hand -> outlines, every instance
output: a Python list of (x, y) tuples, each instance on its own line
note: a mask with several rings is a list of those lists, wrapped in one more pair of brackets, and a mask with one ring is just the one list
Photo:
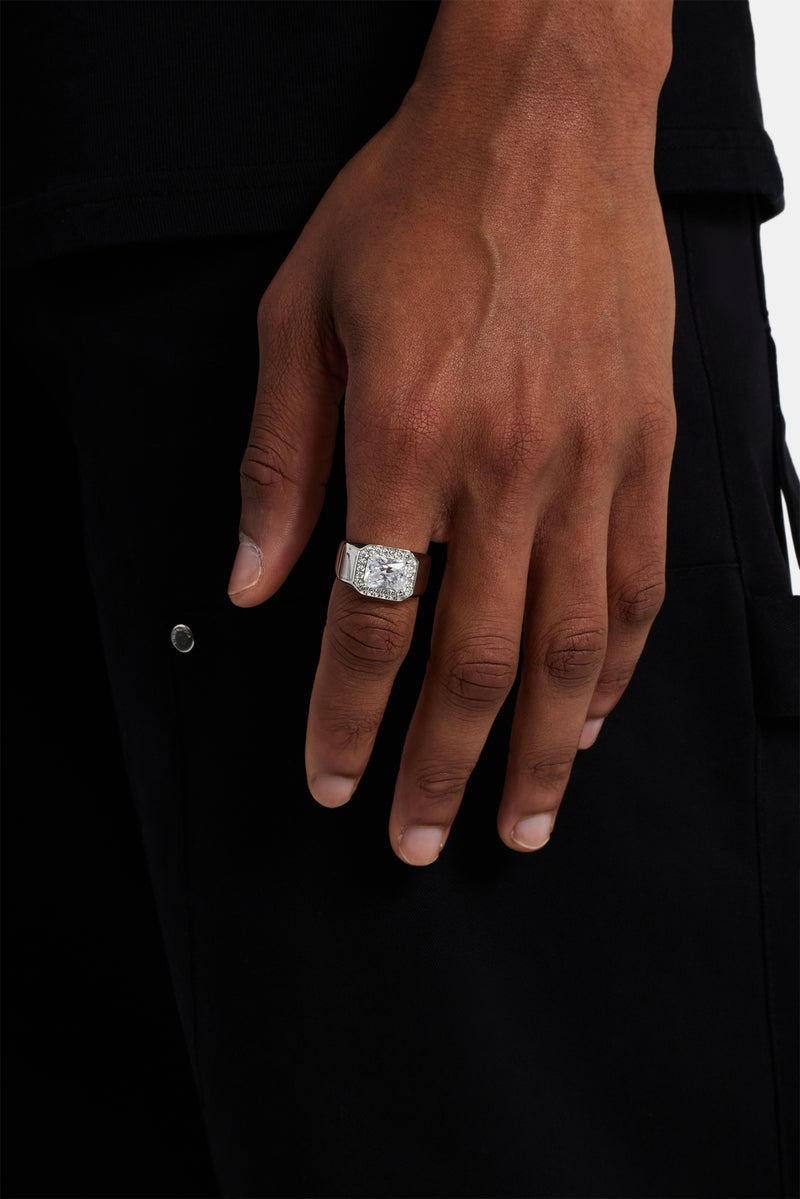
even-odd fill
[[(671, 363), (674, 305), (671, 264), (651, 165), (656, 97), (634, 81), (623, 102), (578, 106), (584, 76), (534, 70), (469, 88), (444, 70), (458, 17), (445, 12), (416, 83), (398, 113), (337, 177), (262, 299), (259, 311), (260, 373), (250, 441), (242, 464), (241, 544), (231, 581), (232, 600), (243, 607), (262, 602), (278, 589), (302, 551), (321, 510), (343, 395), (348, 492), (347, 539), (425, 550), (430, 541), (448, 542), (448, 559), (436, 610), (430, 662), (399, 765), (389, 830), (394, 851), (409, 864), (428, 864), (439, 855), (495, 716), (512, 687), (523, 643), (521, 679), (497, 829), (508, 847), (528, 851), (546, 843), (578, 749), (590, 745), (631, 677), (663, 595), (668, 477), (674, 439)], [(418, 599), (395, 603), (367, 598), (335, 581), (308, 718), (306, 762), (310, 791), (325, 806), (347, 802), (366, 766), (393, 681), (410, 642)]]

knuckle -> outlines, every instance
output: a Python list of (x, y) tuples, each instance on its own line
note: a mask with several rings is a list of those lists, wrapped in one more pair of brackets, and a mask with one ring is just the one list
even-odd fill
[(551, 446), (543, 428), (538, 425), (532, 415), (526, 412), (514, 412), (503, 420), (496, 421), (487, 432), (487, 437), (481, 441), (481, 461), (495, 480), (505, 483), (521, 476), (526, 477), (540, 469), (551, 453)]
[[(603, 671), (597, 681), (595, 694), (601, 702), (609, 701), (610, 706), (608, 710), (615, 705), (629, 684), (634, 672), (635, 663), (622, 665)], [(603, 715), (608, 713), (604, 710)]]
[(480, 712), (496, 710), (503, 702), (511, 689), (516, 675), (518, 660), (518, 649), (513, 641), (504, 637), (483, 635), (471, 638), (455, 647), (447, 657), (438, 673), (443, 688), (450, 701), (464, 710)]
[(302, 441), (302, 430), (296, 427), (296, 422), (290, 421), (288, 412), (282, 411), (279, 416), (275, 406), (270, 401), (270, 394), (261, 382), (251, 425), (249, 442), (253, 446), (268, 449), (288, 460), (297, 454), (299, 446)]
[[(275, 393), (290, 395), (297, 385), (296, 372), (298, 365), (311, 369), (324, 356), (324, 330), (309, 291), (276, 279), (261, 297), (257, 313), (257, 328), (260, 370), (259, 391), (269, 396)], [(330, 365), (334, 369), (332, 358)]]
[[(432, 456), (445, 439), (443, 406), (440, 399), (422, 389), (419, 394), (410, 395), (405, 392), (398, 396), (394, 404), (387, 407), (385, 428), (379, 430), (380, 434), (392, 448), (393, 453), (399, 454), (402, 461), (408, 459), (412, 464)], [(373, 412), (371, 419), (376, 424), (376, 416)]]
[(349, 467), (360, 475), (375, 476), (376, 489), (384, 488), (387, 469), (398, 481), (397, 493), (402, 495), (404, 483), (418, 490), (421, 480), (428, 484), (433, 473), (445, 472), (450, 436), (446, 406), (424, 387), (414, 396), (395, 380), (382, 383), (376, 371), (362, 371), (349, 398), (345, 400)]
[(358, 672), (373, 673), (376, 668), (396, 668), (405, 656), (407, 645), (406, 631), (400, 620), (392, 613), (376, 608), (366, 610), (354, 608), (341, 613), (337, 619), (330, 624), (328, 630), (330, 647), (337, 660), (349, 670)]
[(240, 478), (242, 485), (262, 494), (270, 491), (284, 483), (293, 482), (289, 466), (289, 453), (287, 445), (279, 440), (268, 440), (258, 436), (257, 429), (248, 443), (240, 468)]
[(240, 476), (243, 483), (250, 483), (258, 491), (268, 490), (283, 482), (295, 483), (292, 473), (293, 467), (298, 459), (298, 445), (300, 440), (285, 413), (278, 419), (274, 408), (261, 397), (261, 382), (259, 386), (260, 393), (253, 416), (248, 442), (240, 469)]
[(638, 456), (643, 462), (655, 464), (671, 457), (676, 437), (677, 423), (675, 407), (671, 397), (667, 400), (660, 396), (646, 398), (639, 412), (634, 431), (634, 440)]
[(522, 763), (524, 775), (537, 793), (545, 792), (558, 794), (562, 793), (569, 779), (575, 757), (575, 746), (554, 748), (544, 756), (530, 757)]
[(579, 622), (569, 622), (557, 627), (544, 642), (543, 663), (545, 672), (553, 682), (566, 687), (581, 688), (598, 674), (605, 656), (607, 641), (607, 630), (598, 623), (593, 625)]
[(582, 466), (587, 463), (594, 464), (599, 458), (605, 461), (619, 437), (619, 428), (611, 407), (601, 402), (600, 397), (594, 395), (577, 403), (575, 413), (576, 418), (570, 430), (570, 448), (569, 459), (574, 469)]
[(471, 772), (467, 766), (452, 766), (448, 767), (426, 767), (416, 775), (415, 782), (416, 790), (429, 806), (444, 805), (450, 806), (462, 796)]
[(651, 568), (626, 581), (619, 589), (612, 601), (612, 613), (620, 624), (635, 628), (649, 625), (653, 622), (664, 602), (666, 585), (664, 570), (660, 568)]
[(322, 718), (322, 726), (327, 745), (334, 753), (361, 749), (371, 744), (381, 723), (381, 713), (366, 713), (357, 715), (351, 712), (340, 711), (325, 713)]

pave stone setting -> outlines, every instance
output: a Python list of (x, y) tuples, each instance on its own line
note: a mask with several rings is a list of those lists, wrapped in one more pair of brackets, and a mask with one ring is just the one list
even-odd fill
[(412, 597), (418, 570), (418, 560), (411, 551), (380, 545), (368, 544), (359, 549), (352, 584), (361, 595), (393, 601), (403, 600)]

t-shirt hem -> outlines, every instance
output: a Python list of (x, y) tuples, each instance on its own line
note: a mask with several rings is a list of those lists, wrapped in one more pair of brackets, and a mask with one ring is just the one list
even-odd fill
[(655, 174), (659, 192), (664, 196), (686, 194), (741, 193), (755, 195), (760, 202), (762, 219), (768, 219), (782, 211), (785, 205), (783, 178), (771, 139), (764, 130), (699, 132), (667, 129), (659, 133), (655, 158)]
[(341, 164), (318, 164), (302, 178), (276, 180), (274, 169), (178, 171), (167, 174), (112, 178), (62, 187), (53, 192), (8, 204), (3, 208), (2, 259), (6, 268), (70, 252), (120, 244), (217, 235), (300, 230)]
[[(5, 204), (3, 211), (2, 261), (8, 268), (76, 251), (126, 244), (198, 237), (300, 231), (342, 163), (315, 163), (176, 171), (162, 174), (113, 177), (64, 186), (42, 195)], [(718, 131), (708, 132), (660, 130), (655, 159), (655, 174), (659, 192), (664, 196), (697, 193), (749, 193), (758, 197), (765, 220), (783, 209), (783, 180), (770, 138), (760, 129), (744, 137), (737, 130), (722, 138)]]

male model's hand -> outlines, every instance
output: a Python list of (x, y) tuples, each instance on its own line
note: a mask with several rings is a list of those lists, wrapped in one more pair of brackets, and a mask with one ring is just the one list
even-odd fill
[[(395, 786), (389, 832), (394, 850), (410, 864), (429, 864), (441, 851), (484, 742), (522, 664), (498, 829), (508, 847), (529, 851), (546, 843), (578, 749), (589, 746), (630, 679), (663, 596), (668, 477), (674, 439), (671, 363), (674, 300), (671, 265), (652, 168), (656, 104), (669, 53), (669, 8), (659, 0), (456, 2), (443, 4), (418, 79), (397, 114), (337, 177), (263, 297), (259, 312), (260, 373), (250, 441), (243, 460), (241, 542), (231, 581), (232, 600), (242, 606), (258, 605), (277, 590), (302, 552), (322, 506), (343, 396), (348, 498), (346, 539), (425, 551), (431, 541), (448, 542), (447, 563), (437, 604), (429, 666), (407, 736)], [(311, 794), (328, 807), (346, 803), (365, 769), (395, 676), (411, 641), (418, 599), (395, 602), (365, 597), (338, 579), (333, 587), (308, 720), (306, 763)]]

